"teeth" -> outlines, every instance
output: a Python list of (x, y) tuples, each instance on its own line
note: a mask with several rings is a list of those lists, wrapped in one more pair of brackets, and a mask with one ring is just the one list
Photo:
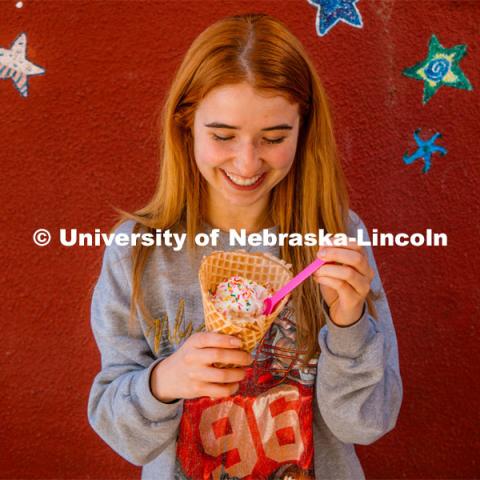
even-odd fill
[(243, 179), (227, 172), (225, 170), (225, 172), (230, 179), (235, 183), (239, 185), (246, 186), (248, 186), (254, 184), (261, 176), (261, 174), (256, 176), (249, 179)]

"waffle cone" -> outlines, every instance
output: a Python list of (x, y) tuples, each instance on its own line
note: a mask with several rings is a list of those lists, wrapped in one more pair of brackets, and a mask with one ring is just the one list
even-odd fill
[[(285, 305), (288, 301), (290, 294), (285, 297), (276, 306), (272, 314), (253, 317), (244, 315), (239, 315), (228, 318), (216, 309), (209, 297), (209, 290), (214, 290), (219, 283), (232, 276), (238, 275), (262, 284), (268, 281), (276, 292), (292, 278), (291, 265), (280, 259), (268, 253), (249, 253), (244, 250), (229, 251), (218, 251), (203, 257), (199, 272), (199, 279), (204, 312), (206, 330), (235, 336), (242, 340), (242, 349), (251, 352), (262, 338)], [(222, 368), (234, 367), (234, 365), (216, 363), (212, 365)]]

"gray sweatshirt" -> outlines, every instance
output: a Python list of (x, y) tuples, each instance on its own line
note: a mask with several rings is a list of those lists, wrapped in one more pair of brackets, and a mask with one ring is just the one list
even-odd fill
[[(143, 467), (141, 479), (277, 479), (300, 478), (333, 479), (361, 479), (365, 477), (353, 444), (369, 445), (395, 427), (403, 396), (396, 336), (389, 307), (371, 248), (366, 246), (370, 263), (376, 274), (371, 287), (382, 295), (376, 302), (378, 322), (371, 316), (366, 305), (360, 321), (349, 327), (337, 327), (328, 317), (318, 336), (321, 353), (304, 368), (299, 368), (295, 345), (295, 314), (289, 301), (253, 354), (257, 357), (237, 391), (232, 397), (181, 399), (168, 405), (155, 398), (149, 387), (150, 374), (156, 365), (175, 351), (194, 332), (205, 331), (202, 302), (198, 281), (198, 271), (202, 256), (217, 250), (233, 250), (241, 247), (228, 245), (228, 232), (221, 231), (220, 245), (201, 247), (192, 262), (185, 247), (177, 252), (166, 246), (157, 246), (148, 261), (142, 282), (145, 302), (155, 321), (150, 324), (141, 316), (133, 336), (127, 333), (131, 288), (131, 246), (119, 246), (114, 243), (105, 249), (101, 272), (93, 293), (91, 309), (91, 327), (101, 355), (101, 369), (93, 380), (88, 403), (88, 420), (95, 432), (117, 453), (132, 464)], [(363, 229), (363, 239), (369, 238), (364, 222), (351, 210), (348, 234), (355, 237), (358, 229)], [(244, 247), (248, 251), (268, 252), (279, 257), (279, 246)], [(116, 231), (131, 234), (134, 223), (126, 220)], [(277, 234), (277, 226), (268, 230)], [(207, 233), (212, 227), (204, 224)]]

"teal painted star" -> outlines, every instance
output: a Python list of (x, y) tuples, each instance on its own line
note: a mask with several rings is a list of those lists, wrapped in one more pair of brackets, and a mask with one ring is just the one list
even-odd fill
[(403, 159), (404, 163), (408, 165), (412, 163), (418, 159), (423, 158), (424, 162), (422, 173), (427, 173), (431, 166), (431, 158), (433, 153), (438, 152), (442, 156), (446, 155), (447, 151), (443, 146), (435, 145), (435, 141), (442, 136), (440, 133), (436, 133), (428, 140), (422, 140), (419, 136), (420, 129), (416, 129), (414, 133), (414, 137), (416, 142), (419, 148), (410, 156), (406, 153), (404, 154)]
[(470, 90), (474, 89), (460, 68), (458, 63), (466, 53), (467, 46), (463, 44), (455, 46), (451, 48), (444, 48), (439, 42), (436, 36), (433, 33), (429, 43), (429, 51), (426, 59), (404, 70), (403, 74), (408, 77), (424, 81), (423, 104), (426, 104), (430, 99), (442, 85), (450, 86), (456, 88)]

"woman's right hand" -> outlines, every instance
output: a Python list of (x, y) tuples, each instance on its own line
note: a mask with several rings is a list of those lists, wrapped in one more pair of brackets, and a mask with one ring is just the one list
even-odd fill
[[(160, 401), (168, 403), (181, 398), (189, 399), (204, 396), (215, 398), (232, 395), (239, 389), (239, 382), (245, 378), (246, 372), (242, 366), (250, 366), (254, 359), (249, 352), (239, 349), (239, 345), (232, 344), (231, 340), (239, 340), (233, 336), (212, 332), (197, 332), (189, 337), (178, 350), (157, 364), (152, 371), (150, 379), (150, 387), (153, 394)], [(216, 362), (238, 365), (240, 368), (218, 368), (211, 365)]]

